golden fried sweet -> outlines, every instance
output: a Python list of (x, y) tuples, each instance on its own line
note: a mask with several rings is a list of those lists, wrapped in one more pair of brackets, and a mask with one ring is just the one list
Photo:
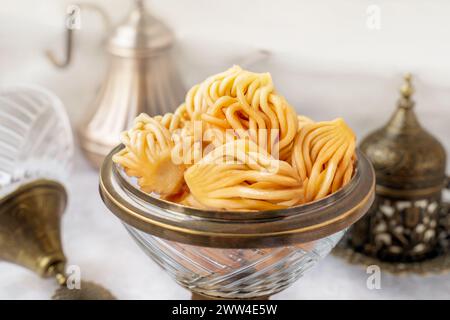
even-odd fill
[(157, 120), (159, 122), (173, 134), (177, 134), (177, 131), (180, 130), (190, 123), (190, 121), (186, 113), (185, 105), (181, 105), (174, 113), (167, 113), (163, 115), (158, 115), (153, 117), (153, 119)]
[(152, 117), (142, 114), (137, 117), (132, 128), (122, 134), (121, 139), (126, 147), (114, 156), (113, 160), (122, 166), (127, 174), (138, 178), (138, 184), (143, 191), (158, 194), (167, 200), (191, 207), (216, 210), (266, 210), (290, 207), (322, 198), (336, 191), (350, 181), (354, 170), (355, 157), (355, 135), (342, 119), (322, 122), (316, 122), (302, 115), (297, 115), (286, 99), (277, 93), (269, 73), (256, 73), (234, 66), (226, 71), (210, 77), (189, 90), (183, 103), (172, 113)]
[(186, 170), (185, 175), (186, 184), (196, 201), (208, 208), (225, 210), (264, 210), (288, 207), (300, 202), (303, 197), (303, 191), (302, 184), (294, 169), (286, 162), (275, 159), (262, 148), (250, 140), (240, 139), (225, 144), (216, 148), (197, 163)]
[(291, 163), (304, 183), (305, 187), (305, 201), (308, 202), (322, 198), (337, 190), (349, 182), (352, 176), (354, 168), (355, 150), (355, 135), (340, 117), (339, 118), (332, 121), (316, 122), (307, 123), (300, 129), (295, 140), (292, 155)]
[(137, 177), (139, 186), (143, 191), (151, 193), (154, 192), (164, 197), (178, 192), (183, 183), (184, 166), (173, 162), (171, 158), (171, 151), (173, 147), (173, 142), (169, 130), (158, 121), (145, 114), (141, 114), (135, 119), (133, 127), (129, 130), (121, 133), (121, 141), (126, 147), (113, 156), (113, 161), (121, 165), (129, 176)]
[(236, 65), (225, 72), (210, 77), (200, 84), (193, 87), (187, 95), (185, 105), (187, 111), (192, 121), (201, 120), (204, 125), (204, 129), (218, 129), (222, 131), (231, 130), (239, 138), (248, 138), (264, 148), (274, 156), (283, 159), (287, 159), (290, 153), (297, 129), (296, 113), (283, 97), (276, 93), (269, 73), (258, 74), (244, 70)]
[(298, 127), (299, 129), (305, 125), (308, 124), (313, 123), (314, 121), (308, 117), (302, 115), (298, 115), (297, 117), (298, 121)]

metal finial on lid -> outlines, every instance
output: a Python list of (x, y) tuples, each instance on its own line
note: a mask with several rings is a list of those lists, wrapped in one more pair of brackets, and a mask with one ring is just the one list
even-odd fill
[(411, 73), (406, 73), (404, 76), (404, 83), (400, 89), (400, 93), (401, 93), (403, 98), (408, 99), (411, 97), (414, 92), (414, 88), (412, 85), (412, 77)]
[(131, 11), (120, 24), (115, 27), (110, 36), (108, 42), (108, 48), (111, 53), (123, 56), (147, 56), (152, 55), (159, 51), (170, 47), (174, 41), (174, 35), (168, 26), (151, 14), (142, 1), (137, 0), (133, 3)]
[(411, 73), (406, 73), (403, 78), (404, 82), (400, 88), (400, 92), (401, 96), (398, 103), (398, 106), (404, 108), (410, 108), (414, 106), (414, 102), (411, 98), (415, 91), (413, 86), (412, 83), (412, 77)]

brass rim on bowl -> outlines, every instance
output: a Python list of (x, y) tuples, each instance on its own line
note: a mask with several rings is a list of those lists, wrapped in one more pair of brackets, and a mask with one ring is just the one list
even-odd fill
[(350, 183), (339, 191), (323, 199), (303, 205), (280, 210), (251, 212), (213, 211), (191, 208), (158, 199), (144, 193), (134, 186), (121, 174), (112, 160), (112, 156), (124, 147), (120, 144), (110, 152), (105, 159), (100, 171), (100, 194), (107, 207), (123, 222), (144, 232), (166, 239), (187, 244), (223, 248), (251, 248), (274, 247), (313, 241), (333, 234), (350, 226), (365, 214), (374, 200), (375, 180), (375, 173), (369, 161), (358, 149), (357, 153), (358, 159), (356, 172)]

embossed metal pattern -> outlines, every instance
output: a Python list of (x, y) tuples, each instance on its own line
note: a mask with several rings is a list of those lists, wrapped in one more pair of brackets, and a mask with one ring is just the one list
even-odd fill
[(446, 158), (445, 151), (441, 143), (421, 126), (414, 111), (414, 102), (412, 98), (413, 89), (411, 83), (411, 78), (408, 74), (405, 78), (405, 84), (400, 91), (402, 95), (398, 102), (396, 110), (386, 125), (370, 134), (362, 140), (360, 147), (361, 151), (366, 154), (372, 163), (376, 172), (377, 180), (377, 185), (395, 190), (412, 190), (416, 191), (420, 189), (438, 187), (442, 189), (446, 178), (445, 174)]
[(358, 250), (364, 251), (365, 253), (387, 261), (413, 261), (435, 256), (437, 255), (439, 250), (437, 244), (439, 217), (439, 207), (440, 199), (435, 197), (413, 201), (407, 200), (396, 200), (389, 198), (378, 196), (373, 207), (369, 212), (370, 217), (355, 225), (352, 231), (352, 244)]
[(415, 274), (424, 276), (436, 274), (442, 274), (450, 272), (450, 203), (443, 203), (439, 210), (438, 234), (437, 239), (441, 251), (434, 257), (430, 257), (420, 261), (411, 261), (407, 263), (400, 261), (381, 261), (377, 258), (355, 250), (350, 241), (352, 234), (347, 233), (334, 249), (332, 253), (336, 256), (343, 258), (350, 264), (359, 265), (365, 268), (371, 265), (378, 265), (382, 271), (391, 273), (396, 275), (409, 274)]

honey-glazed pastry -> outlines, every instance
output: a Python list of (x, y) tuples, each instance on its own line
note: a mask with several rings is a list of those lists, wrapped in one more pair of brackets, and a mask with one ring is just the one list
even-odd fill
[(160, 122), (163, 126), (171, 132), (171, 133), (177, 130), (183, 128), (184, 124), (180, 116), (175, 113), (167, 113), (163, 115), (158, 115), (153, 117), (156, 121)]
[(121, 133), (121, 141), (126, 147), (113, 156), (113, 161), (121, 165), (125, 171), (127, 175), (138, 178), (138, 183), (141, 189), (145, 192), (158, 194), (163, 198), (178, 192), (183, 184), (183, 180), (184, 166), (173, 162), (171, 158), (171, 151), (173, 147), (173, 142), (169, 130), (158, 121), (145, 114), (141, 114), (135, 119), (133, 127), (129, 130)]
[(181, 199), (178, 203), (188, 207), (207, 210), (209, 208), (200, 203), (190, 192), (186, 194), (183, 199)]
[(169, 130), (171, 134), (177, 134), (179, 130), (180, 130), (190, 124), (190, 120), (188, 115), (186, 111), (186, 106), (183, 104), (177, 108), (174, 113), (167, 113), (163, 115), (157, 115), (152, 118), (162, 123), (161, 124)]
[(297, 116), (298, 122), (298, 127), (299, 129), (305, 125), (307, 124), (314, 123), (314, 121), (310, 118), (303, 115), (299, 115)]
[(355, 136), (353, 132), (345, 123), (341, 117), (332, 121), (317, 122), (304, 125), (299, 131), (296, 138), (293, 149), (291, 163), (304, 183), (305, 189), (305, 201), (308, 202), (322, 198), (344, 186), (349, 182), (353, 174), (355, 157)]
[(128, 175), (137, 177), (139, 186), (143, 191), (157, 194), (169, 201), (200, 209), (227, 210), (269, 210), (302, 204), (322, 198), (338, 190), (350, 181), (354, 170), (355, 154), (355, 136), (342, 119), (317, 123), (305, 116), (297, 114), (284, 98), (275, 91), (270, 73), (254, 73), (235, 66), (223, 72), (212, 76), (189, 90), (183, 103), (172, 113), (152, 117), (142, 114), (136, 118), (134, 125), (129, 131), (123, 133), (121, 138), (125, 148), (113, 157), (114, 161), (122, 165)]
[(179, 129), (172, 134), (172, 139), (174, 143), (174, 147), (172, 149), (172, 161), (178, 164), (182, 164), (186, 167), (188, 167), (199, 161), (204, 155), (205, 148), (209, 142), (203, 139), (203, 135), (202, 124), (198, 122), (194, 122), (188, 121), (183, 128)]
[(194, 198), (204, 206), (211, 209), (228, 210), (263, 210), (285, 208), (301, 202), (303, 195), (302, 184), (295, 170), (286, 162), (274, 158), (263, 149), (250, 140), (240, 139), (225, 144), (215, 149), (198, 162), (185, 171), (185, 181)]
[(255, 73), (244, 70), (236, 65), (225, 72), (210, 77), (200, 84), (193, 87), (187, 95), (185, 105), (192, 120), (200, 120), (205, 124), (203, 129), (215, 128), (223, 131), (231, 129), (238, 138), (248, 138), (264, 148), (275, 157), (287, 160), (291, 150), (297, 129), (297, 116), (294, 110), (283, 97), (276, 93), (269, 73)]
[(217, 147), (226, 143), (237, 139), (236, 135), (233, 134), (228, 131), (223, 131), (219, 129), (215, 128), (204, 129), (204, 124), (200, 121), (189, 121), (184, 126), (184, 127), (176, 131), (171, 135), (174, 142), (174, 146), (172, 150), (172, 160), (178, 163), (182, 163), (187, 167), (188, 167), (201, 160), (206, 155)]
[[(206, 112), (208, 105), (206, 98), (205, 93), (209, 88), (213, 82), (220, 80), (224, 80), (224, 85), (231, 82), (235, 75), (242, 70), (239, 66), (234, 66), (224, 72), (218, 74), (207, 78), (206, 80), (199, 84), (194, 85), (188, 92), (186, 95), (185, 102), (181, 105), (180, 105), (179, 109), (184, 111), (183, 116), (187, 119), (192, 121), (196, 119), (199, 120), (200, 115)], [(229, 88), (222, 87), (222, 89), (228, 92)]]

